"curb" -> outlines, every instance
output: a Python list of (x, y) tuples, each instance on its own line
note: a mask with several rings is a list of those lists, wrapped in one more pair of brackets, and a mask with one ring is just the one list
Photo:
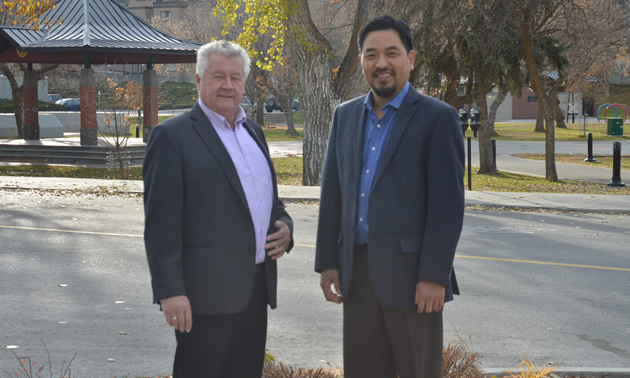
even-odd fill
[[(557, 367), (552, 372), (553, 376), (561, 377), (566, 376), (581, 378), (606, 378), (610, 377), (621, 378), (626, 378), (630, 377), (630, 368), (599, 368), (577, 367)], [(482, 370), (489, 376), (504, 377), (509, 377), (508, 370), (519, 370), (514, 368), (508, 369), (491, 368)]]

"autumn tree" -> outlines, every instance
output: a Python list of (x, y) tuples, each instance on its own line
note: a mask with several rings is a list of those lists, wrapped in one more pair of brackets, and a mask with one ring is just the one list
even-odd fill
[[(566, 90), (582, 93), (582, 98), (591, 98), (595, 100), (602, 95), (607, 87), (606, 80), (617, 63), (628, 62), (628, 33), (630, 29), (630, 7), (615, 1), (610, 0), (594, 2), (587, 0), (574, 0), (577, 7), (574, 13), (561, 13), (563, 27), (559, 27), (558, 38), (567, 46), (566, 56), (570, 64), (565, 68)], [(596, 102), (601, 103), (606, 102), (602, 100)]]
[(117, 165), (121, 179), (125, 179), (125, 170), (128, 159), (126, 159), (123, 152), (127, 145), (130, 134), (131, 116), (140, 110), (143, 104), (143, 85), (134, 81), (129, 81), (122, 87), (112, 79), (108, 77), (107, 81), (108, 87), (106, 91), (103, 95), (104, 126), (99, 131), (103, 140), (112, 154), (112, 162)]
[[(38, 31), (41, 27), (47, 28), (60, 20), (51, 20), (44, 17), (45, 13), (54, 8), (54, 0), (14, 0), (12, 1), (3, 1), (0, 5), (0, 23), (3, 25), (12, 25), (27, 26)], [(18, 138), (24, 138), (24, 132), (23, 128), (24, 122), (23, 82), (19, 79), (25, 72), (30, 71), (34, 72), (35, 77), (38, 81), (45, 78), (46, 73), (57, 68), (58, 64), (41, 64), (33, 65), (21, 63), (0, 63), (0, 72), (8, 79), (12, 92), (12, 98), (14, 105), (16, 122), (18, 134)]]
[[(503, 21), (503, 13), (504, 3), (499, 0), (456, 2), (445, 0), (425, 1), (420, 12), (422, 16), (416, 31), (419, 48), (418, 58), (426, 71), (425, 84), (429, 92), (442, 92), (444, 101), (457, 108), (474, 102), (480, 115), (479, 144), (480, 173), (492, 173), (496, 171), (492, 150), (491, 139), (494, 134), (494, 117), (489, 115), (492, 110), (496, 115), (496, 109), (502, 101), (499, 97), (489, 109), (486, 95), (496, 87), (503, 96), (509, 92), (518, 93), (524, 81), (524, 74), (521, 69), (521, 54), (518, 36), (508, 22)], [(466, 78), (465, 91), (460, 94), (461, 78)]]
[(557, 181), (558, 177), (555, 162), (555, 126), (554, 128), (556, 99), (548, 94), (546, 90), (548, 72), (553, 69), (560, 73), (560, 79), (567, 62), (563, 54), (564, 47), (551, 35), (547, 33), (546, 27), (555, 16), (561, 7), (567, 5), (570, 1), (556, 0), (527, 0), (512, 3), (512, 18), (516, 23), (523, 48), (525, 64), (527, 68), (532, 88), (536, 94), (539, 106), (543, 109), (546, 124), (545, 153), (545, 178), (550, 181)]
[(327, 146), (330, 124), (334, 107), (342, 101), (363, 93), (364, 87), (358, 62), (359, 51), (356, 42), (359, 30), (365, 22), (378, 14), (385, 13), (399, 14), (404, 12), (406, 2), (401, 0), (357, 1), (351, 24), (350, 43), (347, 47), (341, 63), (337, 68), (333, 66), (333, 53), (331, 43), (321, 32), (313, 20), (308, 0), (266, 0), (262, 1), (246, 0), (238, 2), (227, 0), (218, 0), (217, 5), (217, 15), (221, 15), (226, 33), (235, 25), (234, 21), (240, 15), (246, 17), (237, 41), (247, 49), (250, 55), (257, 56), (258, 52), (252, 49), (253, 43), (259, 35), (269, 35), (278, 43), (272, 44), (266, 56), (267, 60), (260, 62), (261, 66), (266, 66), (265, 62), (281, 61), (285, 47), (295, 63), (298, 80), (298, 87), (302, 97), (301, 106), (304, 125), (303, 164), (303, 185), (319, 185)]

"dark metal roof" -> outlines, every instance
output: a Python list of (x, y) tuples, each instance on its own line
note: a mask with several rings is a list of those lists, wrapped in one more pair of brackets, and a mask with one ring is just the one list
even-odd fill
[(0, 39), (6, 39), (0, 42), (0, 49), (5, 50), (9, 44), (22, 51), (29, 52), (74, 52), (78, 51), (87, 52), (126, 52), (161, 54), (194, 54), (201, 44), (176, 38), (154, 28), (122, 6), (111, 0), (56, 0), (54, 8), (43, 16), (50, 20), (62, 20), (48, 29), (37, 31), (22, 27), (6, 26), (0, 27)]

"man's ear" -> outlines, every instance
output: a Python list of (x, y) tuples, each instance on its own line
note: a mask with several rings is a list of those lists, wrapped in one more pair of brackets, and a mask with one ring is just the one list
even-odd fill
[(410, 70), (412, 70), (416, 67), (414, 67), (415, 59), (416, 55), (414, 50), (411, 50), (408, 55), (410, 66)]

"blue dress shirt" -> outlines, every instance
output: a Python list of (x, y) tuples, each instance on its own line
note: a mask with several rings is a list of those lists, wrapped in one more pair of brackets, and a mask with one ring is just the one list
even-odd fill
[(368, 232), (369, 226), (368, 221), (369, 203), (371, 191), (376, 173), (392, 127), (398, 111), (402, 102), (409, 90), (411, 84), (407, 83), (403, 89), (391, 100), (382, 108), (383, 117), (379, 120), (373, 107), (373, 95), (371, 91), (366, 98), (365, 105), (368, 111), (365, 124), (363, 152), (362, 157), (362, 168), (360, 180), (358, 200), (358, 210), (355, 246), (368, 242)]

